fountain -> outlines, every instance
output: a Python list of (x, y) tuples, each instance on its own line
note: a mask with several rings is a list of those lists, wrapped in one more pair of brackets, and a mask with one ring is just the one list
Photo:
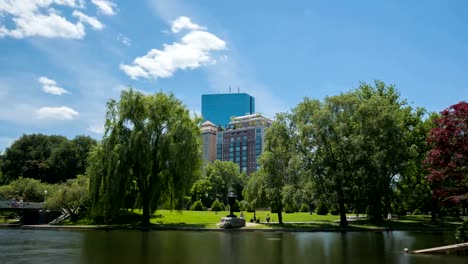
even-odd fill
[(221, 218), (221, 222), (219, 226), (222, 228), (240, 228), (245, 226), (245, 219), (242, 217), (239, 218), (234, 214), (233, 209), (237, 195), (233, 192), (229, 192), (228, 197), (228, 203), (230, 207), (230, 214), (225, 217)]

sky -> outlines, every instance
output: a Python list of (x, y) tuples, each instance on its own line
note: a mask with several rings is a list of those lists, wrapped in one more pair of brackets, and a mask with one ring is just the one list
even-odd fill
[(99, 140), (102, 136), (107, 101), (118, 98), (121, 91), (130, 87), (145, 93), (171, 92), (194, 113), (201, 113), (201, 94), (217, 93), (245, 92), (255, 96), (257, 112), (273, 118), (276, 113), (290, 110), (305, 97), (321, 99), (357, 88), (361, 82), (380, 80), (393, 85), (413, 107), (423, 107), (430, 111), (438, 112), (468, 98), (468, 2), (463, 0), (438, 1), (373, 1), (369, 0), (339, 1), (330, 0), (316, 1), (223, 1), (141, 0), (137, 1), (99, 0), (0, 0), (0, 153), (22, 135), (36, 133), (64, 135), (71, 139), (77, 135), (89, 135)]

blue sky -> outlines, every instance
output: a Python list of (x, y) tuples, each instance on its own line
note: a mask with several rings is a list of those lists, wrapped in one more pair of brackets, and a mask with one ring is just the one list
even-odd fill
[(147, 93), (158, 91), (172, 92), (194, 112), (200, 113), (201, 94), (234, 91), (246, 92), (256, 97), (256, 110), (271, 117), (277, 112), (291, 109), (306, 96), (320, 99), (356, 88), (360, 81), (371, 82), (378, 79), (395, 86), (414, 107), (423, 107), (431, 111), (439, 111), (468, 97), (468, 15), (468, 2), (463, 0), (439, 1), (211, 1), (150, 0), (130, 1), (104, 0), (0, 0), (0, 152), (24, 133), (60, 134), (71, 138), (81, 134), (90, 135), (98, 139), (102, 136), (106, 102), (111, 98), (118, 98), (120, 91), (129, 86)]

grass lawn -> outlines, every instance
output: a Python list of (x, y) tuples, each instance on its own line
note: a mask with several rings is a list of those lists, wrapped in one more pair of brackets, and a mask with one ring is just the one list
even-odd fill
[[(317, 230), (343, 230), (339, 225), (339, 216), (327, 215), (324, 216), (315, 214), (303, 213), (293, 213), (289, 214), (283, 213), (283, 225), (278, 224), (278, 216), (268, 211), (256, 211), (256, 217), (260, 220), (260, 224), (248, 225), (246, 229), (268, 229), (279, 228), (284, 229)], [(406, 216), (393, 220), (385, 220), (379, 224), (370, 223), (367, 219), (360, 218), (354, 221), (349, 221), (349, 225), (345, 230), (367, 230), (380, 229), (413, 230), (455, 229), (462, 224), (459, 218), (449, 217), (441, 218), (437, 224), (431, 222), (430, 216), (424, 215), (417, 216)], [(221, 219), (230, 213), (227, 211), (216, 212), (208, 211), (183, 211), (157, 210), (151, 217), (150, 222), (156, 226), (160, 226), (164, 228), (178, 227), (199, 228), (216, 228)], [(113, 224), (115, 225), (132, 226), (137, 225), (140, 221), (142, 212), (139, 208), (130, 211)], [(77, 222), (71, 224), (68, 219), (62, 225), (89, 225), (93, 223), (88, 219), (82, 219)], [(253, 213), (243, 212), (245, 220), (248, 224), (253, 217)], [(270, 223), (267, 223), (265, 219), (268, 214), (270, 217)], [(355, 217), (355, 214), (349, 214), (348, 217)], [(234, 213), (239, 217), (239, 212)]]
[[(278, 224), (277, 214), (273, 214), (268, 211), (257, 211), (256, 216), (260, 218), (261, 224), (246, 228), (258, 228), (262, 229), (275, 228), (317, 229), (340, 229), (339, 224), (339, 216), (328, 215), (324, 216), (306, 213), (297, 213), (287, 214), (283, 213), (283, 225)], [(227, 211), (218, 212), (204, 211), (179, 211), (157, 210), (151, 219), (151, 223), (156, 224), (161, 224), (169, 227), (172, 226), (210, 228), (216, 228), (221, 218), (229, 214)], [(395, 229), (421, 229), (444, 228), (455, 228), (461, 224), (457, 219), (449, 218), (442, 219), (439, 223), (433, 224), (430, 220), (430, 216), (406, 216), (396, 220), (384, 220), (380, 225), (372, 224), (365, 220), (350, 221), (349, 229), (359, 230), (364, 229), (390, 228)], [(253, 217), (253, 213), (243, 212), (245, 218), (247, 222)], [(269, 214), (271, 219), (270, 223), (266, 223), (265, 218)], [(239, 212), (235, 214), (239, 217)], [(351, 214), (347, 216), (355, 216)]]

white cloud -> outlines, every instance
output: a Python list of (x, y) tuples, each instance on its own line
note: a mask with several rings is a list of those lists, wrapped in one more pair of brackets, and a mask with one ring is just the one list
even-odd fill
[(36, 113), (38, 118), (41, 119), (47, 119), (66, 120), (73, 120), (77, 115), (78, 117), (79, 113), (73, 109), (66, 106), (63, 106), (59, 107), (43, 107), (37, 110)]
[(94, 29), (99, 30), (103, 29), (103, 27), (104, 27), (102, 23), (94, 17), (91, 17), (86, 15), (79, 11), (74, 10), (72, 15), (78, 18), (80, 22), (86, 23), (93, 27)]
[(42, 83), (42, 90), (46, 93), (57, 95), (61, 95), (67, 93), (69, 93), (69, 91), (65, 90), (65, 89), (58, 86), (57, 85), (56, 81), (53, 80), (43, 76), (38, 79), (38, 81), (41, 85)]
[[(212, 56), (211, 52), (218, 51), (226, 49), (226, 42), (215, 35), (209, 32), (201, 30), (193, 30), (183, 36), (180, 42), (175, 42), (171, 44), (164, 44), (162, 50), (156, 49), (150, 50), (146, 55), (136, 58), (131, 65), (120, 64), (120, 68), (133, 79), (144, 78), (167, 78), (172, 76), (174, 72), (178, 70), (193, 69), (203, 66), (216, 63), (216, 61)], [(174, 24), (178, 19), (173, 22)]]
[(105, 130), (104, 126), (103, 125), (99, 125), (93, 124), (95, 125), (90, 125), (87, 129), (87, 130), (96, 134), (104, 134)]
[(120, 34), (117, 36), (117, 40), (123, 44), (127, 46), (131, 46), (132, 41), (131, 39), (127, 37), (122, 34)]
[(185, 16), (182, 16), (176, 19), (177, 20), (172, 21), (171, 31), (174, 33), (178, 33), (179, 32), (183, 29), (196, 30), (206, 30), (206, 28), (191, 22), (191, 19)]
[(101, 12), (106, 15), (115, 15), (116, 13), (114, 9), (115, 5), (116, 4), (112, 2), (107, 0), (92, 0), (92, 3), (96, 5), (100, 11)]
[(13, 26), (12, 28), (8, 28), (0, 22), (0, 37), (7, 36), (17, 38), (23, 38), (35, 36), (50, 38), (62, 38), (81, 39), (86, 35), (84, 23), (90, 24), (95, 29), (102, 29), (102, 24), (96, 18), (90, 17), (78, 11), (74, 10), (73, 15), (78, 18), (78, 21), (72, 22), (65, 17), (60, 15), (60, 12), (53, 8), (53, 6), (62, 6), (75, 9), (78, 8), (84, 8), (84, 0), (26, 0), (22, 1), (16, 0), (2, 0), (0, 3), (0, 16), (10, 18)]

